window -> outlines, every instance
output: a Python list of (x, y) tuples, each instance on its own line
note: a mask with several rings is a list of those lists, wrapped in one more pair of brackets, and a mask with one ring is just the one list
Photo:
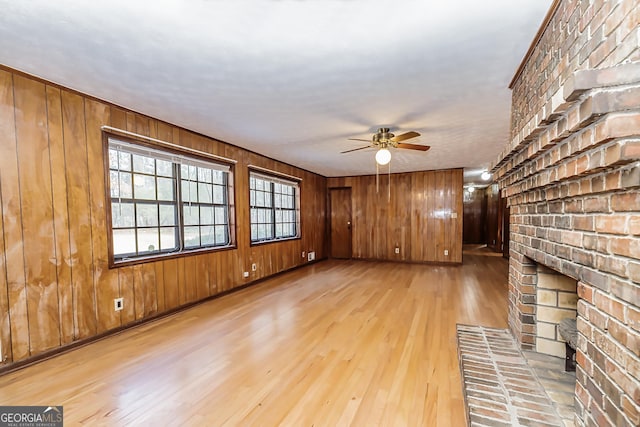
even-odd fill
[(262, 242), (299, 237), (299, 186), (297, 182), (257, 173), (250, 171), (250, 196), (251, 242)]
[(113, 258), (115, 262), (162, 254), (179, 253), (197, 249), (230, 246), (229, 193), (230, 166), (118, 140), (110, 137), (108, 141), (109, 147), (109, 180), (111, 211), (111, 239)]

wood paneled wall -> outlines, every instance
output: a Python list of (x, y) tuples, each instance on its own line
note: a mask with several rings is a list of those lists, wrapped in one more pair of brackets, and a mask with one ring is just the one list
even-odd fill
[[(0, 244), (0, 339), (3, 363), (8, 364), (129, 324), (303, 264), (302, 251), (315, 251), (318, 259), (325, 256), (326, 178), (94, 99), (5, 69), (0, 69)], [(236, 234), (237, 248), (111, 269), (108, 265), (105, 183), (101, 126), (107, 125), (233, 159), (238, 162), (235, 168)], [(255, 246), (250, 246), (248, 191), (248, 164), (301, 177), (301, 239)], [(124, 297), (124, 310), (115, 313), (113, 298)], [(252, 263), (257, 263), (257, 272), (251, 272)], [(250, 271), (250, 278), (243, 278), (243, 271)]]
[[(327, 178), (328, 188), (348, 187), (352, 189), (352, 248), (354, 258), (389, 260), (415, 262), (462, 263), (462, 210), (463, 174), (461, 169), (391, 174), (391, 195), (388, 201), (388, 182), (386, 174), (380, 177), (380, 190), (376, 193), (376, 176)], [(400, 248), (400, 254), (395, 254), (395, 247)], [(451, 218), (454, 212), (458, 218)], [(448, 255), (444, 255), (444, 250), (448, 250)]]

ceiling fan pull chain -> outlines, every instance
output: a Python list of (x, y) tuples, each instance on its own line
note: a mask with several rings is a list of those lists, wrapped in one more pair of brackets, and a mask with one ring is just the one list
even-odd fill
[(391, 185), (390, 180), (390, 160), (387, 166), (388, 168), (388, 202), (390, 202)]

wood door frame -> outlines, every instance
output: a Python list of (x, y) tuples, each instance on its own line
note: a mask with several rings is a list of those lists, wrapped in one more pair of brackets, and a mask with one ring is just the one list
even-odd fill
[[(349, 190), (350, 194), (353, 191), (351, 186), (339, 186), (335, 187), (327, 187), (327, 209), (326, 222), (327, 240), (328, 256), (332, 258), (333, 251), (331, 233), (331, 214), (332, 210), (331, 195), (331, 190)], [(350, 231), (351, 237), (350, 251), (351, 255), (349, 258), (350, 260), (353, 256), (353, 207), (352, 205), (351, 214), (351, 227)]]

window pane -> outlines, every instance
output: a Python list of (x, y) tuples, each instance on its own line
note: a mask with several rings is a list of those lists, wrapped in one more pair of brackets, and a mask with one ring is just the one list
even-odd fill
[(256, 206), (264, 206), (265, 204), (265, 200), (264, 193), (262, 192), (257, 192), (256, 195)]
[(177, 229), (174, 227), (164, 227), (160, 229), (160, 249), (163, 251), (170, 250), (178, 248), (177, 241), (177, 235), (176, 237)]
[(281, 206), (281, 200), (282, 196), (279, 194), (275, 194), (274, 197), (274, 205), (276, 208), (280, 208)]
[[(198, 201), (201, 203), (211, 203), (212, 201), (212, 186), (211, 184), (203, 183), (198, 183)], [(222, 187), (217, 187), (220, 188)]]
[(253, 240), (257, 240), (258, 238), (258, 230), (257, 232), (258, 227), (256, 224), (252, 224), (251, 227), (251, 239)]
[(163, 226), (176, 225), (176, 210), (175, 206), (171, 205), (160, 205), (159, 207), (160, 221), (160, 225)]
[(124, 152), (120, 152), (119, 155), (119, 169), (122, 170), (131, 171), (131, 154)]
[(227, 210), (223, 207), (216, 207), (215, 210), (215, 223), (218, 224), (227, 224), (226, 211)]
[(198, 202), (197, 187), (197, 183), (195, 182), (182, 180), (182, 198), (183, 202)]
[(255, 190), (251, 190), (250, 193), (250, 206), (255, 206), (256, 194)]
[(119, 168), (118, 163), (118, 151), (114, 149), (109, 149), (109, 168), (112, 169), (117, 169)]
[(112, 198), (118, 198), (120, 192), (119, 188), (120, 188), (118, 181), (118, 172), (116, 171), (110, 171), (109, 175), (110, 177), (110, 194)]
[(136, 240), (135, 229), (113, 229), (113, 251), (115, 255), (136, 254)]
[(195, 166), (187, 165), (181, 165), (181, 173), (182, 179), (196, 181), (197, 179), (197, 169)]
[(184, 243), (185, 247), (190, 248), (196, 247), (200, 245), (200, 231), (198, 226), (193, 227), (184, 227)]
[(206, 183), (211, 183), (212, 181), (212, 172), (210, 169), (202, 168), (198, 168), (198, 181)]
[(226, 173), (221, 171), (212, 171), (212, 176), (214, 185), (215, 184), (222, 184), (222, 185), (226, 184), (226, 180), (225, 177)]
[(257, 223), (258, 219), (258, 213), (257, 209), (253, 208), (255, 209), (251, 209), (250, 214), (250, 222), (253, 224)]
[(183, 220), (185, 225), (199, 225), (199, 207), (196, 205), (183, 205)]
[(142, 175), (138, 174), (134, 174), (133, 178), (134, 180), (134, 192), (133, 196), (137, 199), (154, 200), (156, 199), (156, 193), (155, 178), (152, 176)]
[(256, 179), (256, 183), (255, 188), (258, 190), (264, 190), (264, 181), (260, 179)]
[(274, 193), (281, 193), (282, 191), (282, 184), (278, 183), (274, 183)]
[(210, 206), (201, 206), (200, 209), (200, 224), (205, 225), (210, 224), (214, 224), (214, 208)]
[(133, 168), (134, 172), (140, 172), (148, 174), (155, 174), (155, 159), (149, 157), (133, 154)]
[(283, 214), (281, 210), (277, 210), (275, 213), (275, 222), (278, 223), (283, 221)]
[(154, 252), (159, 251), (159, 228), (152, 228), (150, 229), (137, 229), (138, 245), (139, 251), (140, 253), (149, 252)]
[(212, 245), (216, 243), (215, 239), (214, 238), (214, 227), (212, 226), (202, 226), (201, 228), (200, 226), (201, 240), (201, 244), (204, 245)]
[(168, 178), (158, 177), (157, 180), (158, 196), (158, 200), (162, 200), (171, 201), (175, 200), (174, 189), (174, 181), (172, 178)]
[(213, 188), (213, 203), (216, 204), (224, 204), (224, 187), (218, 185), (214, 185)]
[(171, 162), (163, 160), (156, 159), (156, 161), (157, 175), (167, 177), (173, 177), (173, 165)]
[(119, 196), (117, 197), (124, 198), (133, 198), (133, 194), (132, 177), (131, 173), (125, 172), (119, 172), (119, 180), (114, 184), (112, 182), (112, 187), (113, 185), (118, 185)]
[(157, 204), (136, 203), (136, 217), (137, 221), (136, 223), (137, 227), (158, 226), (158, 208)]
[(134, 205), (131, 203), (122, 203), (112, 202), (112, 225), (114, 228), (133, 227), (135, 226), (134, 215)]
[(215, 243), (218, 244), (227, 244), (228, 242), (227, 234), (226, 232), (227, 228), (224, 226), (215, 226)]
[(277, 224), (276, 223), (275, 228), (276, 237), (281, 237), (283, 233), (282, 224)]

